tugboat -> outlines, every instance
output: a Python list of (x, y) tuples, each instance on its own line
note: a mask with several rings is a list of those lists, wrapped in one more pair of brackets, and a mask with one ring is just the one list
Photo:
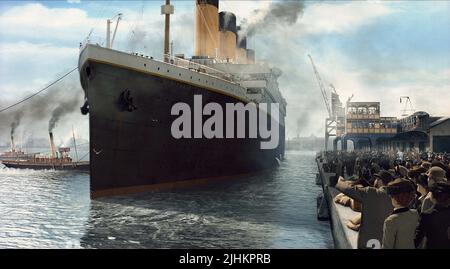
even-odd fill
[(2, 164), (9, 168), (26, 169), (44, 170), (42, 169), (65, 170), (80, 170), (89, 171), (90, 165), (88, 161), (73, 161), (71, 157), (69, 156), (70, 148), (66, 147), (59, 147), (57, 152), (53, 140), (53, 134), (51, 131), (49, 134), (50, 142), (51, 156), (41, 156), (36, 154), (31, 158), (19, 158), (12, 160), (3, 160)]

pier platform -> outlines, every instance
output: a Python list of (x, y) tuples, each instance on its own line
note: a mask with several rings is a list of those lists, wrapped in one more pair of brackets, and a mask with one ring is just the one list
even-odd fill
[(359, 213), (354, 211), (349, 207), (343, 206), (334, 202), (334, 198), (341, 192), (331, 184), (331, 178), (335, 176), (335, 173), (329, 173), (324, 171), (323, 166), (326, 162), (326, 159), (317, 157), (316, 160), (318, 168), (318, 173), (321, 180), (322, 189), (327, 203), (332, 230), (332, 234), (334, 242), (335, 248), (340, 249), (357, 249), (357, 244), (358, 232), (350, 229), (346, 225), (349, 220), (357, 217)]

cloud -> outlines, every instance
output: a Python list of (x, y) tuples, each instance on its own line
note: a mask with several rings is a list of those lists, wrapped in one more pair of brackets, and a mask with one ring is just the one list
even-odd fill
[[(220, 11), (227, 11), (231, 12), (235, 14), (237, 18), (237, 23), (238, 23), (244, 19), (248, 19), (251, 18), (254, 10), (266, 10), (270, 5), (272, 1), (221, 1), (219, 7)], [(255, 18), (253, 19), (257, 19), (259, 18)], [(248, 22), (251, 23), (251, 21)]]
[[(363, 31), (370, 27), (374, 27), (390, 16), (408, 16), (402, 3), (356, 1), (328, 3), (307, 1), (303, 16), (293, 25), (273, 26), (262, 34), (258, 33), (248, 41), (249, 47), (256, 49), (256, 58), (281, 69), (283, 73), (279, 80), (280, 89), (288, 102), (287, 128), (288, 136), (323, 134), (324, 122), (327, 113), (310, 64), (306, 54), (311, 53), (326, 85), (333, 83), (344, 102), (353, 92), (355, 101), (382, 101), (382, 114), (397, 116), (401, 108), (397, 98), (403, 95), (410, 96), (416, 109), (424, 110), (437, 115), (449, 114), (447, 107), (448, 98), (437, 98), (434, 96), (447, 96), (450, 89), (448, 65), (446, 69), (430, 71), (433, 61), (424, 66), (417, 63), (413, 65), (397, 61), (386, 63), (386, 58), (370, 58), (358, 57), (357, 51), (347, 51), (325, 38), (330, 35), (342, 41), (351, 36), (358, 36), (361, 50), (373, 43), (373, 39), (367, 38), (369, 44), (363, 43), (368, 34)], [(64, 67), (69, 68), (76, 64), (78, 57), (78, 43), (94, 28), (94, 37), (104, 39), (106, 17), (112, 17), (116, 10), (111, 6), (105, 18), (96, 17), (81, 8), (52, 8), (36, 3), (12, 7), (3, 12), (0, 17), (0, 72), (3, 82), (0, 88), (1, 99), (15, 99), (48, 82)], [(124, 18), (120, 24), (114, 47), (121, 50), (134, 51), (161, 58), (163, 33), (163, 18), (155, 5), (144, 7), (144, 3), (141, 10), (123, 10)], [(190, 56), (193, 50), (194, 34), (194, 7), (175, 2), (175, 13), (172, 17), (171, 38), (174, 42), (174, 51)], [(271, 1), (220, 1), (220, 9), (234, 12), (239, 20), (249, 18), (255, 9), (265, 10), (270, 5)], [(86, 120), (75, 112), (73, 117), (80, 117), (79, 121)]]
[[(71, 129), (72, 124), (83, 137), (88, 137), (88, 124), (87, 117), (82, 115), (79, 111), (79, 107), (83, 104), (83, 100), (84, 94), (80, 86), (78, 74), (75, 72), (70, 75), (41, 94), (0, 114), (0, 126), (10, 126), (19, 111), (23, 116), (19, 125), (17, 125), (18, 134), (29, 136), (33, 134), (38, 137), (47, 137), (48, 123), (52, 115), (52, 111), (62, 104), (64, 104), (67, 111), (64, 121), (60, 121), (56, 127), (56, 133), (63, 133)], [(0, 107), (2, 108), (10, 105), (18, 100), (30, 95), (33, 92), (29, 85), (26, 86), (27, 92), (22, 94), (16, 94), (15, 98), (10, 100), (0, 99)], [(0, 128), (0, 141), (7, 141), (10, 129), (8, 128)], [(9, 88), (4, 91), (14, 91), (14, 88)], [(39, 89), (43, 87), (43, 85), (39, 85)], [(35, 83), (29, 83), (34, 85)]]
[[(77, 8), (51, 8), (38, 3), (14, 6), (4, 11), (0, 17), (0, 65), (0, 74), (2, 81), (0, 92), (2, 98), (12, 98), (16, 95), (20, 95), (32, 88), (39, 87), (45, 82), (49, 82), (57, 75), (77, 65), (79, 49), (79, 43), (86, 37), (90, 30), (94, 29), (91, 40), (100, 44), (104, 44), (105, 37), (106, 19), (89, 17), (87, 11)], [(120, 23), (115, 42), (114, 48), (127, 51), (137, 51), (161, 58), (162, 54), (163, 17), (159, 14), (159, 10), (144, 11), (140, 12), (124, 12), (124, 18)], [(192, 16), (188, 16), (186, 12), (179, 11), (173, 18), (172, 36), (175, 52), (193, 51), (193, 30), (189, 29), (193, 22)], [(134, 33), (142, 36), (137, 38)], [(17, 91), (10, 91), (11, 87)]]
[(78, 47), (69, 47), (55, 46), (50, 44), (42, 43), (41, 44), (31, 43), (24, 41), (21, 41), (13, 43), (0, 43), (0, 57), (1, 61), (0, 63), (3, 68), (7, 68), (4, 65), (17, 62), (22, 62), (28, 65), (37, 65), (40, 63), (44, 63), (50, 62), (55, 63), (55, 59), (64, 61), (68, 59), (72, 59), (77, 58), (79, 50)]
[(81, 0), (67, 0), (67, 3), (72, 4), (77, 4), (81, 3)]
[(389, 7), (386, 3), (376, 2), (353, 1), (344, 4), (316, 3), (311, 4), (306, 6), (306, 10), (302, 19), (298, 24), (303, 34), (318, 34), (337, 33), (341, 34), (354, 32), (364, 26), (375, 22), (382, 17), (389, 15), (395, 12), (395, 10)]
[[(352, 55), (347, 55), (340, 52), (334, 48), (330, 48), (322, 50), (322, 54), (316, 55), (316, 64), (322, 77), (326, 83), (332, 83), (336, 88), (341, 97), (341, 101), (346, 102), (344, 101), (354, 93), (353, 101), (381, 101), (381, 112), (383, 116), (392, 116), (401, 117), (401, 111), (404, 107), (399, 102), (400, 96), (409, 96), (411, 99), (416, 110), (421, 110), (437, 116), (450, 115), (447, 104), (449, 100), (450, 84), (450, 68), (444, 69), (437, 71), (433, 70), (429, 70), (422, 66), (411, 66), (408, 68), (388, 69), (382, 70), (380, 69), (374, 70), (369, 66), (356, 69), (354, 68)], [(440, 95), (443, 98), (435, 98)]]
[[(38, 3), (20, 4), (7, 9), (0, 15), (0, 76), (2, 80), (0, 87), (0, 108), (11, 104), (40, 89), (66, 72), (77, 65), (79, 49), (79, 42), (83, 40), (92, 28), (95, 29), (91, 40), (103, 42), (105, 34), (106, 18), (94, 18), (88, 15), (88, 11), (77, 8), (51, 8)], [(25, 111), (24, 119), (18, 128), (19, 132), (46, 137), (47, 125), (52, 110), (58, 102), (75, 98), (78, 103), (75, 110), (65, 120), (60, 122), (57, 128), (58, 133), (70, 130), (72, 125), (79, 127), (78, 132), (84, 137), (88, 137), (88, 125), (87, 117), (81, 115), (77, 107), (82, 105), (83, 92), (80, 85), (78, 76), (76, 72), (57, 84), (65, 89), (51, 89), (31, 100), (47, 102), (48, 106), (37, 105), (33, 102), (27, 102), (11, 110), (11, 113), (1, 115), (0, 122), (6, 126), (10, 125), (17, 110)], [(145, 10), (141, 12), (134, 12), (124, 9), (124, 19), (120, 24), (114, 47), (123, 50), (130, 51), (129, 41), (133, 30), (141, 28), (146, 34), (144, 39), (136, 43), (135, 50), (144, 53), (149, 53), (157, 57), (162, 55), (162, 48), (163, 18), (159, 13), (159, 9)], [(176, 24), (172, 29), (172, 37), (176, 51), (192, 51), (192, 42), (188, 42), (189, 38), (193, 39), (193, 31), (188, 29), (193, 23), (192, 17), (181, 10), (171, 19)], [(6, 141), (9, 130), (0, 129), (0, 141)], [(103, 16), (112, 17), (108, 12), (103, 12)], [(38, 118), (29, 116), (34, 113)], [(115, 12), (114, 7), (111, 12)]]
[(373, 97), (379, 99), (381, 95), (384, 101), (383, 106), (383, 110), (389, 113), (389, 115), (400, 117), (402, 108), (404, 110), (404, 104), (400, 104), (399, 100), (400, 96), (409, 96), (416, 111), (425, 111), (434, 116), (450, 116), (450, 111), (448, 107), (450, 87), (450, 68), (438, 71), (432, 71), (419, 68), (415, 70), (400, 70), (396, 72), (387, 72), (383, 74), (374, 75), (378, 78), (378, 83), (374, 84), (375, 78), (369, 75), (367, 70), (362, 72), (361, 77), (366, 84), (371, 86)]
[(52, 43), (64, 42), (73, 44), (75, 46), (88, 34), (91, 27), (97, 27), (104, 24), (104, 20), (89, 18), (86, 11), (76, 8), (49, 8), (39, 3), (30, 3), (32, 4), (19, 5), (8, 9), (0, 15), (0, 33), (4, 38), (20, 40), (26, 39), (30, 41), (34, 41), (51, 40)]
[[(363, 30), (369, 26), (373, 27), (388, 15), (406, 16), (409, 14), (401, 14), (389, 7), (376, 3), (367, 3), (353, 2), (343, 4), (314, 4), (307, 6), (303, 17), (293, 26), (274, 27), (269, 33), (259, 34), (253, 38), (259, 42), (253, 42), (258, 59), (263, 59), (282, 69), (283, 73), (279, 80), (280, 88), (288, 102), (287, 110), (288, 114), (286, 119), (288, 136), (316, 134), (321, 136), (324, 131), (324, 122), (327, 112), (310, 63), (307, 57), (308, 52), (312, 54), (317, 67), (326, 87), (331, 83), (335, 86), (343, 103), (354, 93), (354, 101), (380, 101), (382, 105), (382, 115), (387, 116), (401, 116), (401, 110), (404, 106), (399, 103), (399, 96), (410, 96), (416, 110), (424, 110), (433, 115), (450, 115), (446, 104), (449, 100), (450, 85), (449, 66), (445, 69), (435, 70), (433, 64), (429, 63), (423, 64), (418, 60), (412, 64), (405, 64), (407, 59), (400, 60), (391, 60), (385, 57), (374, 57), (367, 59), (358, 57), (358, 51), (346, 50), (332, 42), (326, 36), (333, 33), (339, 40), (346, 39), (350, 35), (356, 35), (361, 37), (361, 43), (367, 33)], [(319, 7), (325, 6), (325, 11), (320, 11)], [(406, 44), (398, 44), (400, 49)], [(419, 59), (420, 55), (416, 55), (414, 59)], [(436, 96), (442, 96), (448, 98), (436, 98)], [(364, 49), (363, 43), (360, 49)], [(386, 52), (380, 51), (381, 55)]]
[(3, 99), (14, 99), (26, 92), (31, 91), (43, 86), (50, 81), (56, 78), (57, 75), (62, 74), (72, 68), (76, 67), (78, 55), (78, 48), (66, 47), (59, 47), (48, 44), (35, 44), (22, 41), (13, 43), (0, 43), (0, 74), (2, 78), (2, 84), (0, 84), (0, 93)]

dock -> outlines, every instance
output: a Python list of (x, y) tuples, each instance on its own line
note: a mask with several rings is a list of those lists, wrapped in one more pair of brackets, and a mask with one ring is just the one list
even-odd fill
[(318, 155), (316, 159), (318, 170), (318, 179), (323, 191), (324, 202), (328, 211), (329, 220), (331, 225), (331, 230), (334, 242), (335, 249), (357, 249), (357, 244), (358, 232), (349, 229), (346, 225), (349, 220), (355, 218), (359, 213), (354, 211), (349, 207), (343, 206), (334, 202), (334, 198), (341, 192), (335, 188), (332, 179), (337, 175), (334, 173), (324, 172), (324, 166), (327, 162), (324, 156)]

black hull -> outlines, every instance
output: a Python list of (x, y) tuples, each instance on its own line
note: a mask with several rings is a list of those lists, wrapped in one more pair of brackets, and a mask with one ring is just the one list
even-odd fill
[[(214, 102), (221, 104), (224, 109), (226, 103), (243, 102), (232, 96), (169, 79), (116, 66), (91, 61), (81, 69), (84, 70), (89, 66), (90, 72), (89, 79), (84, 72), (80, 72), (82, 84), (86, 91), (89, 104), (91, 162), (91, 197), (121, 194), (149, 190), (161, 187), (171, 187), (200, 179), (220, 178), (263, 170), (278, 164), (276, 158), (282, 158), (284, 151), (285, 130), (283, 125), (280, 125), (280, 134), (278, 147), (270, 150), (260, 150), (260, 139), (208, 139), (204, 138), (180, 139), (173, 138), (171, 132), (171, 124), (178, 116), (171, 116), (171, 107), (178, 102), (184, 102), (193, 107), (194, 95), (202, 95), (203, 103)], [(131, 112), (125, 110), (118, 103), (123, 90), (129, 90), (137, 109)]]

